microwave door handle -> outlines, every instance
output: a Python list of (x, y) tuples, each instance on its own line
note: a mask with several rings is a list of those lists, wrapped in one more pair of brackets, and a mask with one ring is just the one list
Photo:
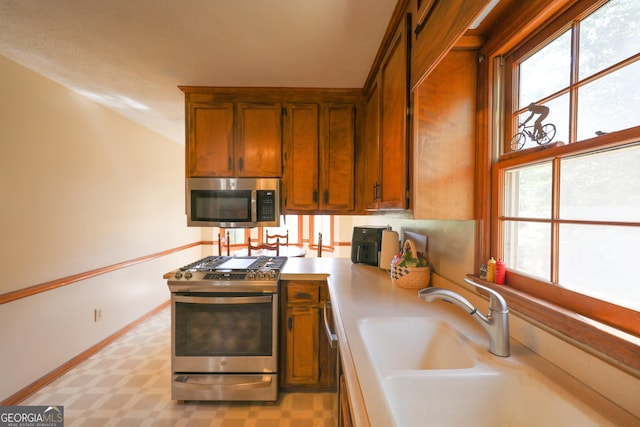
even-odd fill
[(255, 189), (251, 191), (251, 213), (250, 211), (251, 218), (251, 222), (256, 223), (257, 221), (257, 208), (258, 204), (257, 199), (257, 189), (256, 191)]
[(237, 297), (203, 297), (191, 296), (175, 295), (174, 298), (175, 302), (186, 303), (213, 304), (246, 304), (265, 303), (269, 303), (273, 300), (271, 295), (263, 296)]

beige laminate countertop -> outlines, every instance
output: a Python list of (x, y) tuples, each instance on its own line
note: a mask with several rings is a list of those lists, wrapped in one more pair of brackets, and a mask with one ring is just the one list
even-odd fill
[(327, 279), (336, 322), (336, 332), (339, 340), (345, 375), (348, 385), (352, 413), (355, 426), (387, 427), (394, 425), (382, 391), (375, 377), (375, 369), (370, 360), (358, 329), (360, 322), (364, 319), (375, 317), (435, 315), (443, 319), (455, 322), (465, 334), (479, 345), (488, 347), (488, 342), (483, 330), (463, 311), (449, 304), (435, 303), (425, 303), (417, 298), (417, 290), (412, 290), (397, 288), (392, 284), (388, 272), (373, 266), (352, 263), (348, 258), (289, 258), (281, 273), (281, 280), (306, 280)]
[[(470, 346), (475, 348), (482, 358), (488, 357), (493, 365), (516, 371), (523, 369), (548, 382), (559, 381), (570, 385), (573, 395), (583, 394), (585, 389), (590, 390), (589, 396), (579, 404), (603, 414), (603, 425), (640, 425), (640, 419), (630, 416), (592, 391), (512, 338), (511, 343), (511, 357), (504, 358), (491, 355), (488, 351), (488, 337), (480, 325), (464, 311), (459, 308), (441, 301), (427, 303), (417, 298), (418, 290), (402, 289), (393, 285), (387, 272), (376, 267), (353, 263), (348, 258), (289, 258), (281, 273), (281, 280), (327, 280), (335, 319), (335, 332), (338, 336), (344, 373), (348, 386), (348, 393), (354, 425), (360, 427), (387, 427), (395, 425), (391, 411), (377, 377), (377, 371), (368, 354), (366, 346), (359, 331), (359, 326), (365, 319), (414, 316), (425, 316), (448, 322), (465, 335)], [(445, 288), (457, 285), (438, 275), (434, 275), (432, 285)], [(472, 301), (481, 312), (487, 311), (488, 300), (473, 296)]]

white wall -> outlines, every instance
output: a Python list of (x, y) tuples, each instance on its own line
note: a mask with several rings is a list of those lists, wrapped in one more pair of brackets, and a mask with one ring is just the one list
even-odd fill
[[(452, 281), (461, 283), (466, 274), (473, 273), (474, 261), (475, 221), (455, 221), (413, 220), (399, 216), (381, 215), (365, 216), (336, 217), (336, 232), (340, 233), (339, 240), (350, 241), (354, 226), (378, 225), (391, 226), (393, 230), (399, 232), (403, 242), (403, 232), (407, 230), (428, 236), (428, 257), (436, 272)], [(350, 257), (350, 249), (342, 249), (341, 256)]]
[[(163, 251), (200, 240), (200, 230), (187, 228), (184, 212), (184, 147), (109, 110), (5, 58), (0, 56), (0, 256), (0, 294)], [(0, 306), (0, 401), (16, 392), (169, 299), (169, 293), (162, 274), (199, 257), (201, 248), (197, 247)], [(93, 320), (93, 308), (102, 308), (103, 318), (99, 323)]]

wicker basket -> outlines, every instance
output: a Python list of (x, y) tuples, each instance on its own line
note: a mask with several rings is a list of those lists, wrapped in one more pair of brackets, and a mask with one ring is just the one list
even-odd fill
[[(424, 267), (402, 267), (392, 263), (391, 264), (390, 276), (393, 284), (398, 287), (408, 289), (421, 289), (429, 286), (431, 278), (432, 270), (431, 265)], [(409, 246), (409, 248), (413, 254), (417, 254), (413, 243), (410, 239), (406, 239), (404, 246)]]

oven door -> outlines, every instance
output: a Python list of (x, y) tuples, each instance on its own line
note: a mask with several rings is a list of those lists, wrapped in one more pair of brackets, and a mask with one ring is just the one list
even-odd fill
[(277, 294), (225, 293), (172, 293), (172, 372), (177, 373), (277, 373)]

